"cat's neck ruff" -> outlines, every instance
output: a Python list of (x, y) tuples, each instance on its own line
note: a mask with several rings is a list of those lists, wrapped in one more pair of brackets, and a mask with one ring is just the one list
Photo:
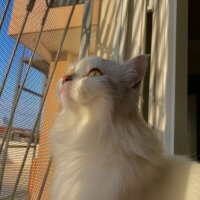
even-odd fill
[[(123, 118), (121, 112), (119, 118), (118, 118), (115, 110), (115, 117), (112, 113), (113, 108), (109, 101), (101, 101), (101, 104), (91, 105), (89, 107), (81, 105), (76, 112), (72, 112), (64, 109), (58, 116), (56, 124), (60, 124), (60, 131), (65, 139), (67, 144), (65, 146), (69, 145), (66, 136), (77, 145), (73, 146), (79, 147), (80, 151), (89, 150), (94, 152), (100, 147), (104, 149), (110, 149), (110, 154), (114, 153), (111, 151), (117, 151), (129, 155), (135, 155), (135, 156), (153, 163), (158, 163), (161, 157), (162, 151), (158, 140), (155, 135), (151, 129), (142, 118), (139, 112), (135, 111), (133, 108), (134, 113), (125, 114)], [(69, 134), (69, 130), (72, 130)]]
[[(84, 182), (84, 185), (90, 185), (90, 190), (88, 190), (89, 196), (100, 194), (97, 200), (108, 199), (103, 195), (116, 195), (119, 197), (113, 197), (112, 199), (120, 200), (120, 194), (116, 191), (121, 191), (121, 188), (125, 187), (127, 191), (122, 195), (123, 197), (129, 194), (129, 190), (134, 192), (135, 199), (142, 199), (141, 196), (147, 187), (152, 184), (155, 177), (159, 176), (164, 164), (162, 155), (160, 145), (156, 138), (142, 120), (138, 119), (132, 122), (128, 119), (123, 121), (120, 123), (112, 120), (112, 116), (108, 110), (104, 110), (105, 114), (97, 113), (91, 115), (90, 111), (85, 108), (76, 113), (71, 114), (65, 110), (61, 112), (57, 118), (56, 125), (52, 131), (57, 130), (53, 140), (57, 140), (56, 144), (53, 148), (54, 157), (57, 164), (55, 173), (58, 174), (63, 170), (62, 176), (67, 177), (65, 185), (69, 189), (62, 194), (66, 196), (71, 187), (82, 181), (81, 176), (85, 176), (87, 177)], [(56, 176), (58, 181), (62, 181), (66, 179)], [(98, 186), (98, 181), (102, 180), (103, 182)], [(72, 183), (67, 182), (72, 179), (73, 179)], [(101, 186), (102, 190), (96, 189)], [(113, 185), (112, 181), (118, 183)], [(105, 193), (108, 188), (108, 194)], [(92, 184), (93, 180), (97, 181)], [(65, 122), (67, 118), (69, 122)], [(61, 190), (64, 191), (65, 187)]]

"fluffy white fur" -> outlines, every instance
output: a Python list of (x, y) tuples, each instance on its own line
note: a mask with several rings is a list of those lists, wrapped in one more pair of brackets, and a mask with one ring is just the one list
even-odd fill
[[(147, 62), (147, 56), (143, 55), (135, 58), (123, 65), (96, 57), (91, 57), (80, 61), (73, 66), (70, 74), (72, 79), (64, 82), (60, 81), (58, 85), (58, 94), (63, 110), (57, 115), (55, 123), (51, 132), (52, 152), (55, 163), (55, 170), (51, 192), (51, 199), (54, 200), (200, 200), (200, 168), (198, 164), (180, 157), (168, 157), (163, 155), (160, 143), (150, 128), (143, 119), (138, 109), (139, 93), (139, 88), (138, 84), (141, 80), (145, 73)], [(91, 77), (87, 75), (92, 68), (98, 68), (103, 75)]]

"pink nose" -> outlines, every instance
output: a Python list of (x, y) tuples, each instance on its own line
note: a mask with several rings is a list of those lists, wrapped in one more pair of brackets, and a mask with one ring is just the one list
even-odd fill
[(72, 79), (72, 77), (68, 75), (65, 75), (63, 78), (62, 82), (64, 85), (65, 82), (73, 80)]

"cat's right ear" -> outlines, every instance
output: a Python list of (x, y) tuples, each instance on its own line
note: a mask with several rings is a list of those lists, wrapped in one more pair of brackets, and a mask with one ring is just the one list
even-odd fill
[(126, 82), (127, 82), (129, 87), (133, 88), (140, 84), (145, 74), (149, 61), (149, 55), (140, 55), (130, 60), (124, 64), (124, 69), (123, 69), (125, 72), (125, 77), (124, 77)]

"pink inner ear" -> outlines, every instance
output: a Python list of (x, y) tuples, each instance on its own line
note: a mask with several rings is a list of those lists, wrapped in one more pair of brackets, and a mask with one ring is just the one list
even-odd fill
[(133, 66), (136, 72), (141, 79), (142, 79), (146, 71), (147, 66), (148, 62), (148, 56), (146, 55), (140, 55), (133, 59)]
[(131, 87), (137, 87), (140, 83), (145, 74), (148, 63), (149, 56), (147, 55), (141, 55), (139, 56), (138, 56), (129, 61), (125, 64), (129, 69), (129, 73), (131, 73), (132, 74)]

